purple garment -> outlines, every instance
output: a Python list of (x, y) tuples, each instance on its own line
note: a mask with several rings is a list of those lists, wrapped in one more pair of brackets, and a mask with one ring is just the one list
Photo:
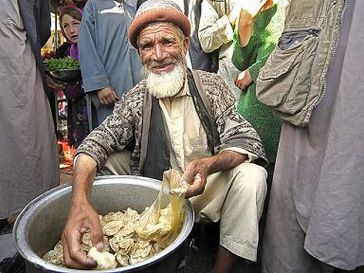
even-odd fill
[[(68, 132), (67, 136), (68, 144), (77, 148), (88, 134), (89, 133), (89, 129), (87, 112), (85, 96), (84, 91), (82, 87), (82, 80), (71, 83), (70, 82), (64, 83), (65, 86), (64, 93), (67, 99), (67, 128)], [(67, 56), (71, 56), (74, 59), (78, 57), (77, 44), (70, 44), (68, 43), (63, 45), (57, 50), (56, 55), (59, 58), (63, 58)]]
[(75, 60), (78, 60), (78, 49), (77, 44), (71, 44), (69, 51), (69, 55)]

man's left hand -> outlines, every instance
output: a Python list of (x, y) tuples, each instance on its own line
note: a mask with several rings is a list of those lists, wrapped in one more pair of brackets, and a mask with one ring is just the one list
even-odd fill
[(208, 167), (211, 165), (210, 160), (209, 158), (204, 158), (200, 159), (194, 160), (188, 164), (184, 173), (181, 178), (181, 183), (185, 183), (189, 184), (189, 186), (187, 190), (186, 197), (187, 198), (201, 194), (204, 192), (205, 187), (207, 180), (207, 176), (209, 175), (208, 171)]
[(242, 163), (247, 159), (247, 155), (232, 151), (224, 151), (216, 155), (191, 161), (187, 166), (181, 178), (181, 184), (189, 184), (186, 195), (186, 199), (187, 198), (201, 194), (204, 192), (207, 181), (207, 178), (210, 174), (222, 171), (226, 171), (231, 169)]

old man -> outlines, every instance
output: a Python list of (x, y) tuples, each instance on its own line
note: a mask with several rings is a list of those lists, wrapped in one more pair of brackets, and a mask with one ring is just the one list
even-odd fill
[(97, 212), (89, 205), (88, 196), (97, 170), (107, 170), (114, 174), (123, 174), (127, 173), (160, 179), (164, 170), (171, 168), (179, 170), (182, 174), (182, 181), (190, 184), (187, 194), (194, 206), (198, 221), (220, 222), (220, 244), (214, 272), (230, 272), (235, 261), (239, 257), (254, 261), (257, 255), (258, 233), (258, 222), (261, 214), (266, 193), (266, 170), (259, 165), (266, 163), (265, 153), (259, 137), (251, 125), (238, 114), (234, 105), (234, 97), (221, 77), (207, 72), (188, 70), (185, 57), (189, 45), (190, 24), (188, 19), (173, 1), (150, 0), (142, 4), (129, 28), (129, 38), (132, 45), (138, 49), (143, 65), (144, 79), (132, 89), (126, 93), (116, 105), (112, 114), (86, 138), (77, 151), (74, 171), (72, 205), (62, 238), (64, 245), (64, 260), (68, 266), (76, 268), (95, 267), (95, 262), (87, 257), (80, 248), (79, 241), (80, 236), (87, 228), (91, 230), (93, 244), (98, 247), (102, 247), (103, 238)]

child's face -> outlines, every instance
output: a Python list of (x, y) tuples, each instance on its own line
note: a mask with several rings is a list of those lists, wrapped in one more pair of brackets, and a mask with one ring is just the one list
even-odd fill
[(67, 14), (65, 14), (62, 18), (61, 26), (65, 34), (67, 39), (73, 43), (77, 43), (78, 41), (78, 36), (81, 22)]

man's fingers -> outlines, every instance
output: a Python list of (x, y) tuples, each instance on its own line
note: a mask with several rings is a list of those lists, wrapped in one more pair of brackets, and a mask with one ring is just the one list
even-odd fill
[(115, 101), (119, 100), (118, 96), (115, 90), (113, 89), (112, 88), (113, 94), (113, 96)]
[(108, 104), (112, 104), (115, 103), (116, 100), (113, 92), (110, 92), (107, 97), (107, 100)]
[(106, 105), (114, 104), (116, 102), (117, 98), (115, 95), (116, 94), (112, 91), (110, 91), (104, 98), (104, 100)]
[(243, 91), (245, 90), (247, 86), (241, 81), (239, 81), (237, 85), (237, 87)]
[(107, 103), (107, 102), (104, 96), (100, 96), (99, 98), (101, 105), (106, 105)]
[(85, 267), (89, 268), (94, 267), (98, 264), (92, 259), (86, 256), (85, 252), (81, 250), (80, 246), (81, 242), (80, 243), (81, 234), (77, 231), (76, 231), (72, 233), (70, 238), (71, 242), (72, 243), (68, 243), (68, 246), (70, 246), (69, 253), (69, 255), (72, 261)]
[(80, 245), (80, 239), (81, 233), (77, 232), (79, 231), (75, 231), (68, 237), (69, 236), (64, 236), (64, 240), (63, 241), (64, 245), (63, 250), (64, 248), (64, 261), (67, 266), (73, 268), (82, 269), (89, 268), (93, 268), (97, 266), (97, 263), (92, 259), (86, 256), (85, 252), (81, 250)]
[(94, 246), (100, 251), (104, 246), (104, 238), (100, 224), (99, 225), (99, 222), (95, 223), (91, 223), (90, 225), (91, 237), (91, 241)]
[(66, 246), (64, 248), (64, 262), (66, 266), (71, 268), (78, 269), (82, 269), (93, 268), (97, 266), (97, 263), (91, 259), (86, 256), (86, 259), (90, 259), (92, 261), (87, 261), (87, 263), (88, 265), (82, 264), (77, 262), (71, 258), (68, 250)]
[(203, 182), (203, 179), (200, 173), (198, 173), (194, 176), (193, 183), (188, 187), (186, 195), (187, 198), (193, 196), (199, 195), (199, 194), (203, 193), (205, 186)]
[(191, 174), (185, 172), (181, 178), (180, 180), (180, 184), (191, 184), (193, 183), (193, 179), (194, 177), (192, 173), (189, 173)]

